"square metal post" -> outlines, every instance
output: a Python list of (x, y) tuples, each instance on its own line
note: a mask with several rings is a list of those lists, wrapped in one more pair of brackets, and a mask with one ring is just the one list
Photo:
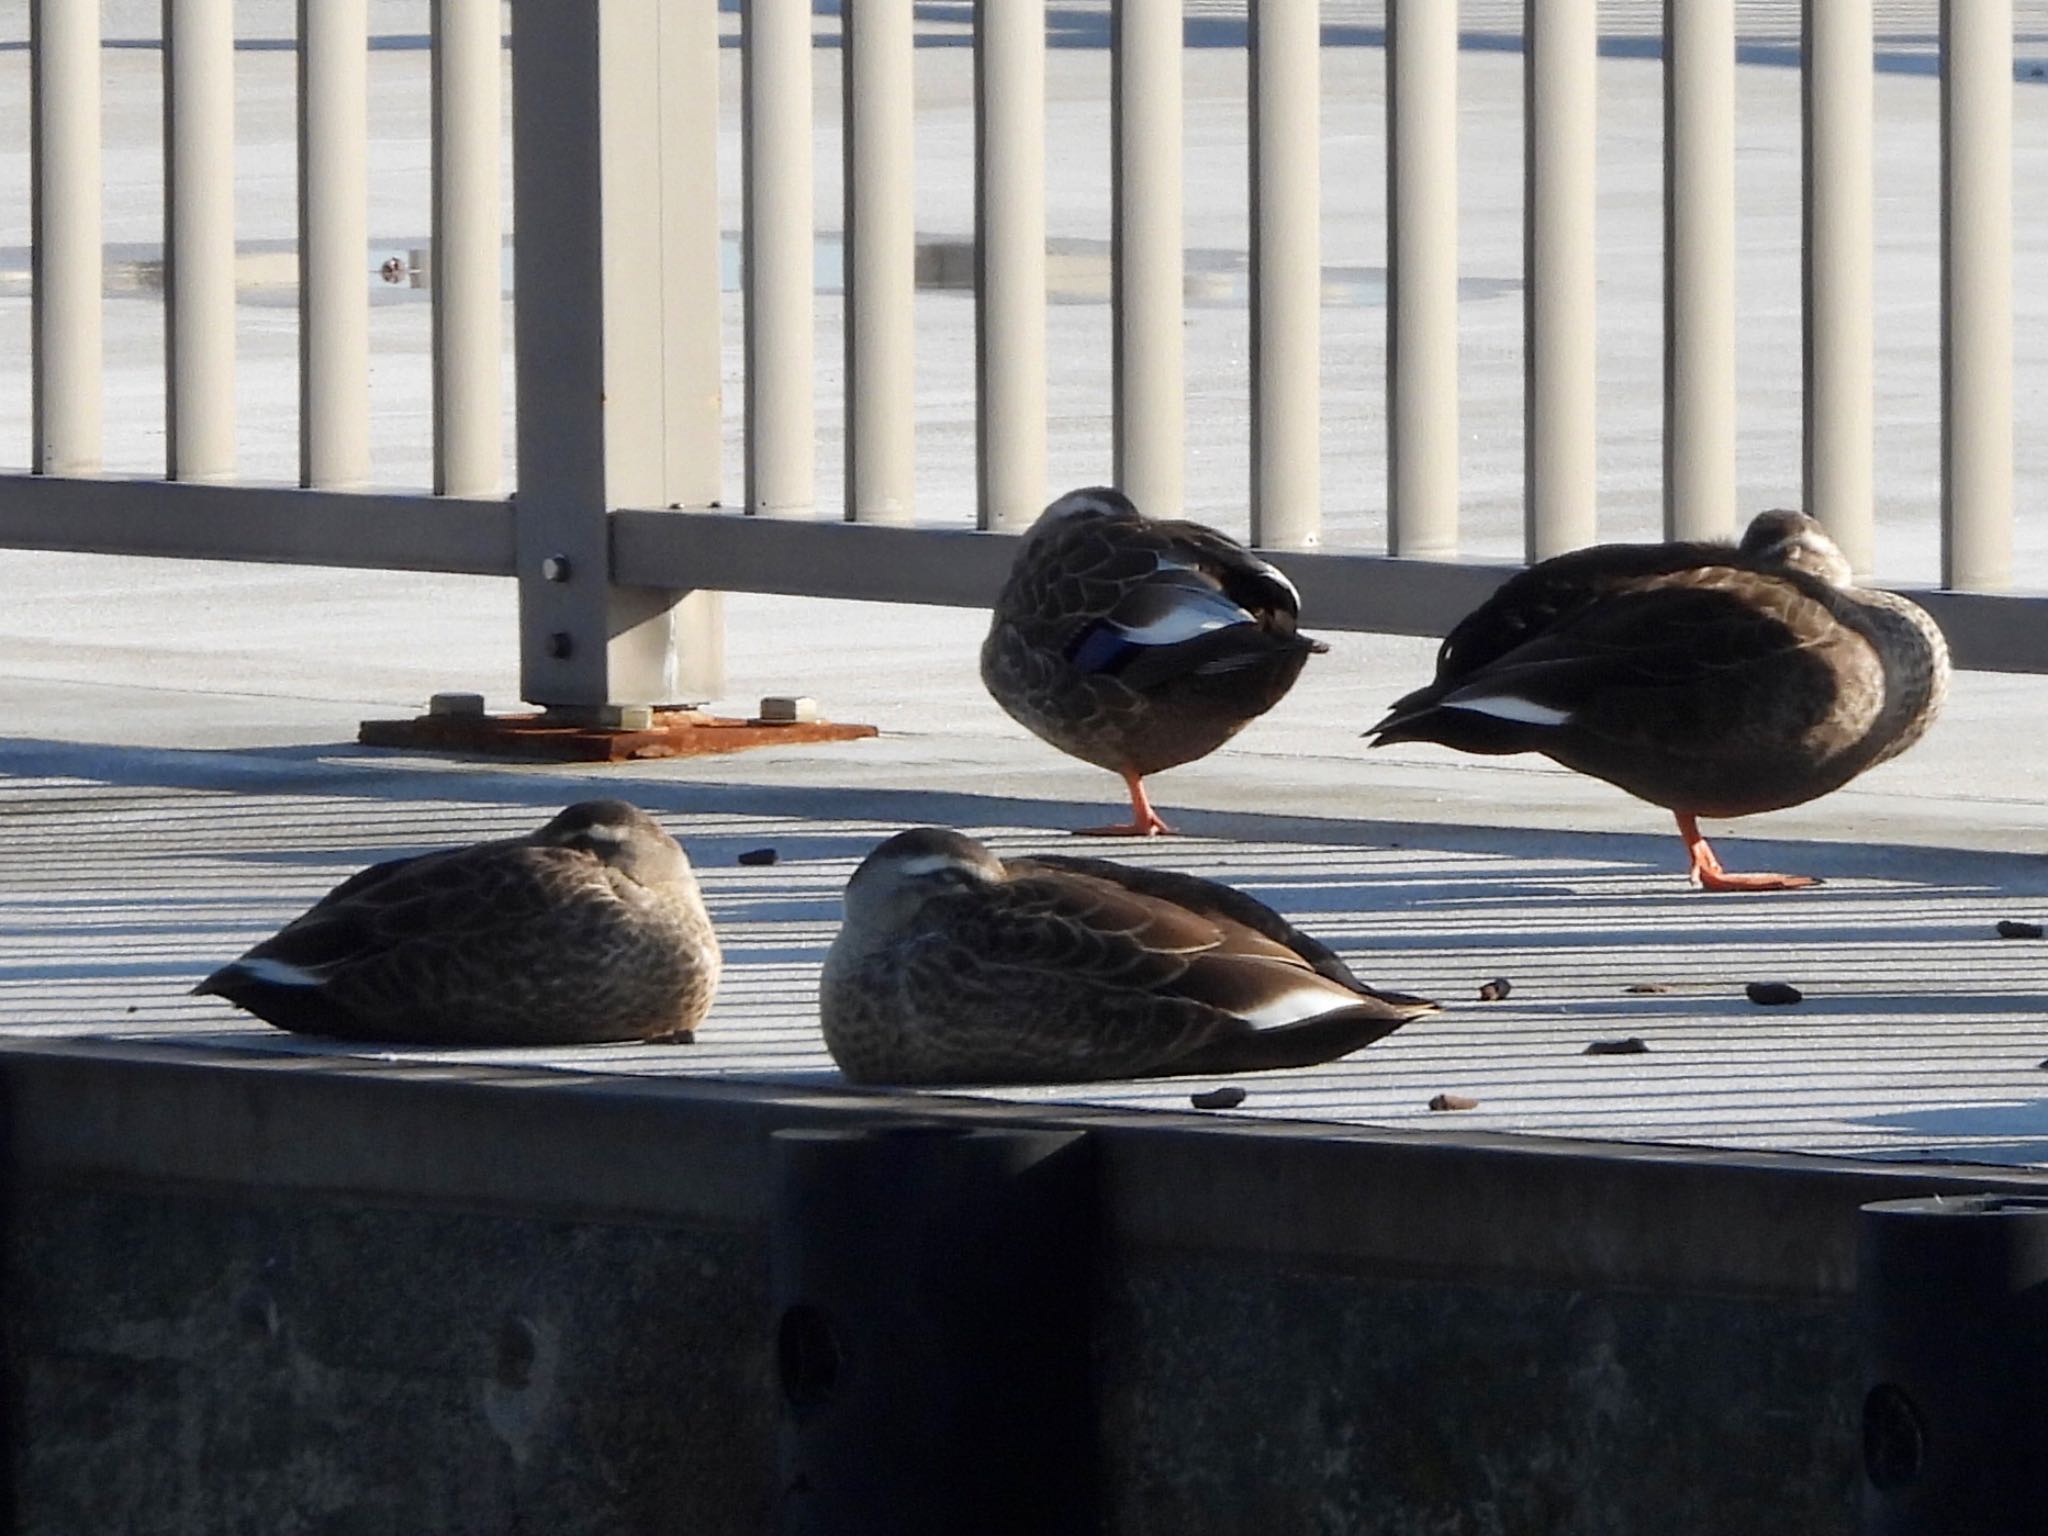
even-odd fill
[(608, 706), (702, 702), (722, 690), (722, 617), (718, 594), (612, 585), (608, 513), (613, 509), (703, 506), (719, 497), (718, 227), (716, 222), (717, 16), (713, 6), (660, 0), (590, 0), (581, 4), (519, 6), (513, 11), (518, 490), (516, 495), (522, 695), (552, 710), (598, 714)]

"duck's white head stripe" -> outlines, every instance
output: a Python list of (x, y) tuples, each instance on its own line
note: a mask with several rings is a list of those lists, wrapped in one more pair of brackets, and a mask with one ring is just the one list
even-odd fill
[(316, 973), (277, 959), (265, 957), (253, 957), (240, 960), (231, 969), (238, 970), (257, 981), (272, 985), (309, 988), (323, 985), (326, 978)]
[(946, 871), (966, 872), (973, 867), (957, 856), (944, 853), (934, 853), (889, 861), (900, 879), (913, 880)]
[(1509, 694), (1458, 696), (1442, 700), (1440, 707), (1478, 713), (1514, 722), (1537, 725), (1558, 725), (1568, 722), (1572, 717), (1571, 712)]

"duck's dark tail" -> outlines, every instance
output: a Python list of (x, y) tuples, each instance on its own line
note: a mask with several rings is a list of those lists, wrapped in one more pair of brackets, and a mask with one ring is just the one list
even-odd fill
[(1340, 1058), (1387, 1036), (1413, 1018), (1439, 1009), (1434, 1001), (1392, 993), (1365, 998), (1355, 1005), (1292, 1024), (1264, 1029), (1247, 1028), (1244, 1033), (1213, 1042), (1164, 1066), (1159, 1075), (1212, 1075), (1302, 1067)]

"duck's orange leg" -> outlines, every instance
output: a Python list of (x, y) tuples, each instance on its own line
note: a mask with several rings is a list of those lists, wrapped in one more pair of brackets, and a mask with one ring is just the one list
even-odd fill
[(1125, 769), (1122, 774), (1131, 796), (1132, 820), (1128, 823), (1080, 829), (1076, 829), (1076, 835), (1111, 836), (1153, 836), (1171, 833), (1173, 829), (1159, 817), (1152, 807), (1144, 789), (1141, 776)]
[(1821, 880), (1816, 877), (1761, 872), (1733, 873), (1725, 871), (1711, 848), (1699, 830), (1696, 817), (1690, 813), (1674, 812), (1678, 827), (1689, 854), (1691, 882), (1708, 891), (1763, 891), (1799, 889), (1822, 884)]

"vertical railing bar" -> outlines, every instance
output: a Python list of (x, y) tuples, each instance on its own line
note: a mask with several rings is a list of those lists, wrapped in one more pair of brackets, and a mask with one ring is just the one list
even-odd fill
[(843, 11), (846, 409), (845, 519), (852, 521), (906, 525), (914, 519), (915, 345), (914, 107), (914, 0), (847, 0)]
[(1734, 172), (1734, 0), (1665, 0), (1665, 278), (1664, 521), (1667, 538), (1699, 539), (1728, 536), (1735, 523)]
[[(719, 220), (705, 214), (719, 205), (721, 18), (716, 7), (664, 5), (659, 16), (660, 285), (665, 503), (698, 509), (720, 503), (723, 495), (723, 235)], [(697, 689), (722, 680), (722, 594), (698, 588), (675, 607), (676, 646)]]
[(306, 486), (340, 488), (365, 483), (370, 473), (368, 418), (367, 135), (367, 0), (298, 0), (301, 421), (301, 482)]
[(1249, 69), (1250, 153), (1251, 537), (1256, 546), (1280, 549), (1312, 549), (1321, 542), (1320, 401), (1321, 253), (1320, 246), (1320, 41), (1317, 8), (1288, 0), (1251, 0)]
[(165, 179), (166, 476), (177, 481), (230, 479), (236, 470), (235, 354), (234, 49), (232, 0), (163, 0), (163, 88)]
[(503, 49), (500, 0), (432, 0), (432, 250), (430, 261), (433, 339), (434, 491), (443, 495), (486, 496), (497, 493), (503, 478), (503, 401), (501, 135)]
[(1389, 488), (1388, 551), (1396, 556), (1453, 557), (1458, 547), (1457, 82), (1457, 6), (1447, 0), (1388, 0), (1388, 264)]
[(717, 13), (712, 6), (609, 0), (601, 5), (531, 4), (512, 7), (514, 231), (518, 489), (514, 504), (520, 589), (521, 696), (570, 717), (617, 724), (616, 706), (700, 701), (722, 692), (716, 594), (619, 585), (611, 580), (610, 511), (698, 502), (717, 484), (717, 456), (688, 451), (718, 442), (720, 428), (715, 351), (719, 302), (710, 242), (715, 240)]
[(976, 264), (978, 524), (985, 529), (1015, 529), (1030, 525), (1046, 500), (1045, 17), (1045, 0), (984, 0), (975, 7), (976, 113)]
[(1859, 576), (1870, 575), (1874, 561), (1873, 178), (1873, 11), (1871, 0), (1804, 0), (1802, 24), (1803, 183), (1803, 507), (1825, 524)]
[(2013, 21), (2011, 0), (1943, 0), (1941, 14), (1942, 585), (1963, 590), (2001, 590), (2011, 581), (2013, 529), (2012, 166)]
[(37, 474), (94, 474), (101, 468), (103, 448), (101, 100), (99, 6), (72, 0), (34, 0), (30, 13), (31, 32), (32, 466)]
[(1528, 0), (1525, 16), (1525, 551), (1531, 562), (1591, 543), (1597, 536), (1596, 336), (1596, 180), (1597, 6), (1594, 0)]
[(811, 7), (807, 0), (745, 0), (743, 7), (743, 124), (746, 389), (746, 510), (767, 515), (810, 515), (815, 502), (814, 321), (814, 254)]
[(1182, 154), (1182, 0), (1112, 0), (1112, 172), (1114, 472), (1115, 482), (1152, 516), (1178, 517), (1184, 502), (1185, 407), (1183, 349), (1184, 283)]

